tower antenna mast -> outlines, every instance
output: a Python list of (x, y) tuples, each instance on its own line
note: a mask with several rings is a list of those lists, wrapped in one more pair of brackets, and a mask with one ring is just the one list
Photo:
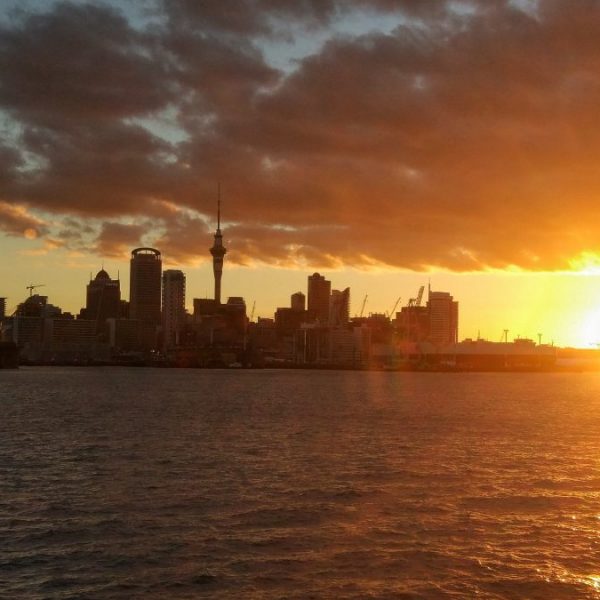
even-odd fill
[(218, 220), (217, 225), (217, 229), (220, 230), (220, 220), (221, 200), (221, 188), (220, 181), (218, 181), (218, 205), (217, 218)]

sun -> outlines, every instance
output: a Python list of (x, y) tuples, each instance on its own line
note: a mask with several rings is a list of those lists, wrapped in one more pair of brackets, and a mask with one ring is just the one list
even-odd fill
[(578, 329), (577, 336), (576, 335), (580, 347), (600, 347), (600, 308), (595, 308), (582, 315)]

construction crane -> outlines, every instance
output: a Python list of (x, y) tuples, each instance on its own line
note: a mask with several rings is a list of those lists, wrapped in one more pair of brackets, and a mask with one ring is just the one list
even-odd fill
[(46, 285), (44, 284), (34, 284), (36, 285), (31, 284), (31, 285), (25, 287), (29, 290), (29, 297), (32, 297), (33, 293), (33, 290), (40, 287), (44, 287)]
[(410, 298), (408, 304), (408, 306), (413, 306), (417, 307), (421, 306), (421, 304), (425, 287), (421, 286), (419, 289), (418, 293), (416, 298)]
[(389, 313), (386, 313), (386, 316), (391, 319), (392, 319), (395, 311), (399, 303), (400, 303), (401, 297), (398, 297), (393, 307)]
[(250, 315), (249, 321), (252, 322), (254, 317), (256, 304), (256, 300), (255, 302), (254, 300)]
[(368, 294), (366, 294), (363, 300), (360, 313), (360, 318), (362, 318), (364, 313), (364, 312), (368, 297)]
[(421, 304), (424, 292), (425, 286), (421, 286), (419, 290), (417, 298), (415, 304), (415, 306), (421, 306)]

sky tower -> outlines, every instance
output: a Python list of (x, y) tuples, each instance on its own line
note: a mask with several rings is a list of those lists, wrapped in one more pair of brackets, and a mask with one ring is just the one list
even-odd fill
[(220, 187), (220, 182), (218, 185), (218, 200), (217, 223), (217, 229), (214, 235), (214, 243), (210, 250), (211, 254), (213, 257), (213, 268), (215, 283), (215, 287), (214, 298), (217, 305), (221, 305), (221, 281), (224, 256), (227, 250), (223, 245), (222, 235), (220, 227), (220, 210), (221, 206)]

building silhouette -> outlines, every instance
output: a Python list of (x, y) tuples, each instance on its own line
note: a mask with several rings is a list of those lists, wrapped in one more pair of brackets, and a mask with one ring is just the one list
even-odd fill
[(184, 328), (186, 315), (185, 310), (185, 301), (186, 279), (184, 273), (180, 270), (167, 270), (163, 272), (162, 281), (163, 281), (162, 290), (162, 319), (164, 342), (165, 349), (179, 345), (180, 341), (180, 336)]
[(399, 340), (401, 341), (418, 343), (426, 341), (429, 337), (430, 327), (430, 312), (427, 306), (408, 305), (401, 308), (401, 311), (396, 313), (394, 325)]
[(318, 273), (315, 273), (308, 277), (308, 306), (309, 318), (322, 324), (327, 324), (329, 321), (329, 308), (331, 289), (331, 282), (325, 279), (326, 278)]
[(440, 346), (458, 343), (458, 304), (449, 292), (434, 292), (430, 291), (427, 306), (429, 313), (429, 340), (432, 344)]
[(139, 321), (139, 345), (140, 349), (147, 351), (157, 347), (157, 337), (158, 329), (161, 323), (161, 284), (162, 262), (160, 253), (157, 249), (142, 247), (132, 251), (130, 266), (130, 296), (129, 319)]
[(217, 224), (217, 228), (215, 233), (213, 246), (209, 249), (213, 259), (214, 287), (214, 300), (217, 305), (221, 305), (221, 283), (224, 257), (227, 251), (223, 244), (223, 238), (220, 226), (220, 209), (221, 205), (220, 194), (220, 186), (219, 189), (218, 197)]
[(295, 311), (305, 311), (306, 307), (306, 297), (303, 293), (299, 291), (291, 295), (291, 309)]
[(130, 318), (148, 322), (152, 322), (158, 325), (161, 319), (161, 281), (162, 263), (160, 251), (152, 248), (137, 248), (132, 251), (130, 263)]
[(0, 297), (0, 321), (4, 319), (6, 316), (6, 298), (4, 297)]
[(333, 290), (330, 297), (329, 316), (329, 325), (332, 327), (344, 327), (349, 323), (350, 307), (350, 288), (348, 287), (343, 290)]
[(91, 279), (86, 288), (86, 306), (80, 312), (80, 318), (95, 321), (97, 333), (103, 327), (107, 318), (119, 318), (121, 311), (121, 304), (120, 281), (111, 279), (108, 273), (102, 268), (96, 275), (94, 279)]

